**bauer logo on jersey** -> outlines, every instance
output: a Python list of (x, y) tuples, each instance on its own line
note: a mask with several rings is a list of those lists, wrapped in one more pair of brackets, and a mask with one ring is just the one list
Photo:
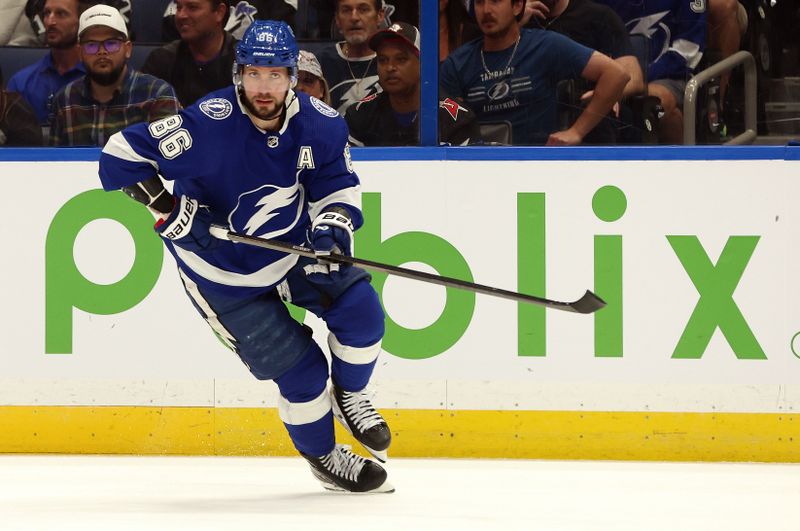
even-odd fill
[(310, 97), (310, 101), (312, 105), (317, 111), (326, 116), (332, 118), (338, 116), (339, 114), (336, 110), (326, 104), (322, 101), (312, 96)]
[(202, 112), (209, 117), (216, 120), (222, 120), (230, 116), (233, 108), (231, 102), (223, 98), (213, 98), (199, 103), (199, 107)]
[(304, 189), (297, 182), (292, 186), (283, 188), (272, 185), (266, 185), (243, 194), (239, 198), (236, 206), (229, 216), (229, 224), (233, 230), (247, 234), (267, 238), (274, 238), (289, 232), (298, 222), (303, 214), (304, 196)]

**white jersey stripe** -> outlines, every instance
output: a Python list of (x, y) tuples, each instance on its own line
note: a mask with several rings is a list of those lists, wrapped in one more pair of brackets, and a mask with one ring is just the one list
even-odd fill
[(279, 416), (284, 423), (292, 425), (300, 425), (312, 423), (324, 417), (327, 413), (331, 411), (331, 400), (327, 387), (319, 396), (307, 402), (297, 403), (290, 402), (281, 395), (278, 399), (278, 408)]
[(219, 320), (217, 315), (206, 299), (201, 294), (196, 283), (187, 276), (184, 272), (179, 269), (179, 274), (186, 288), (187, 292), (192, 299), (203, 312), (205, 314), (207, 322), (211, 327), (230, 349), (235, 351), (234, 345), (235, 341), (234, 337)]
[(190, 252), (175, 245), (174, 248), (177, 255), (186, 266), (199, 275), (213, 282), (229, 286), (244, 287), (269, 287), (278, 283), (298, 261), (298, 255), (288, 255), (267, 265), (261, 269), (249, 274), (236, 273), (219, 268), (210, 264), (194, 253)]
[(698, 44), (689, 40), (683, 39), (676, 39), (673, 43), (669, 50), (677, 53), (684, 57), (688, 66), (693, 69), (700, 63), (703, 55)]
[(335, 203), (342, 203), (351, 205), (360, 210), (361, 210), (361, 204), (360, 185), (339, 190), (315, 202), (309, 202), (309, 217), (313, 220), (329, 205)]
[(381, 350), (381, 341), (366, 347), (355, 347), (342, 345), (335, 336), (331, 332), (328, 336), (328, 342), (332, 355), (348, 363), (360, 365), (371, 363), (376, 360)]
[(130, 145), (120, 131), (112, 135), (102, 151), (105, 153), (126, 161), (135, 162), (147, 162), (158, 171), (159, 167), (155, 160), (145, 158), (138, 154)]

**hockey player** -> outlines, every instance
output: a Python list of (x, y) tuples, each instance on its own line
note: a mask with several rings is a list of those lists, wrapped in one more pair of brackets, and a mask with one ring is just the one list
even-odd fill
[[(99, 171), (104, 190), (123, 190), (157, 215), (156, 229), (175, 258), (184, 287), (193, 304), (216, 333), (241, 359), (256, 378), (274, 380), (280, 389), (279, 413), (297, 450), (310, 463), (312, 471), (327, 489), (361, 492), (391, 492), (384, 469), (377, 462), (355, 455), (348, 447), (334, 444), (333, 414), (375, 457), (384, 462), (391, 437), (385, 420), (375, 410), (364, 391), (376, 363), (384, 330), (384, 314), (366, 271), (353, 267), (341, 267), (214, 238), (210, 233), (210, 224), (221, 224), (234, 231), (312, 246), (321, 255), (352, 252), (353, 231), (361, 226), (359, 181), (350, 162), (345, 121), (335, 110), (316, 99), (294, 91), (298, 50), (291, 28), (283, 22), (255, 20), (236, 47), (234, 86), (216, 91), (176, 115), (152, 123), (134, 125), (113, 136), (102, 152)], [(325, 356), (308, 329), (291, 318), (283, 300), (307, 309), (326, 320), (331, 358), (331, 392), (327, 392), (328, 366)], [(172, 195), (165, 190), (159, 177), (175, 182)]]

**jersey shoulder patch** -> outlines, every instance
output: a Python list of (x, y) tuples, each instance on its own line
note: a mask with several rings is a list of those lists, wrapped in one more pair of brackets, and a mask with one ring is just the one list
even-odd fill
[(332, 118), (339, 116), (338, 111), (329, 106), (325, 103), (313, 96), (309, 98), (312, 105), (317, 111), (325, 116)]
[(230, 116), (234, 107), (231, 102), (224, 98), (215, 97), (201, 102), (198, 106), (201, 112), (210, 118), (217, 120), (223, 120)]

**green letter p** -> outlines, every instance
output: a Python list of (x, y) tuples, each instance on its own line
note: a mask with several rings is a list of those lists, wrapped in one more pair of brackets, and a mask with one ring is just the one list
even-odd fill
[[(163, 246), (151, 229), (152, 218), (147, 210), (121, 193), (107, 193), (98, 189), (81, 193), (70, 200), (57, 212), (48, 230), (45, 253), (45, 287), (46, 291), (45, 328), (45, 354), (72, 353), (72, 322), (73, 308), (100, 315), (107, 315), (121, 312), (131, 308), (143, 300), (152, 289), (158, 279), (163, 261)], [(113, 284), (96, 284), (85, 278), (77, 268), (73, 253), (74, 244), (81, 229), (92, 221), (106, 218), (119, 222), (131, 233), (135, 246), (135, 257), (133, 265), (125, 277)]]

